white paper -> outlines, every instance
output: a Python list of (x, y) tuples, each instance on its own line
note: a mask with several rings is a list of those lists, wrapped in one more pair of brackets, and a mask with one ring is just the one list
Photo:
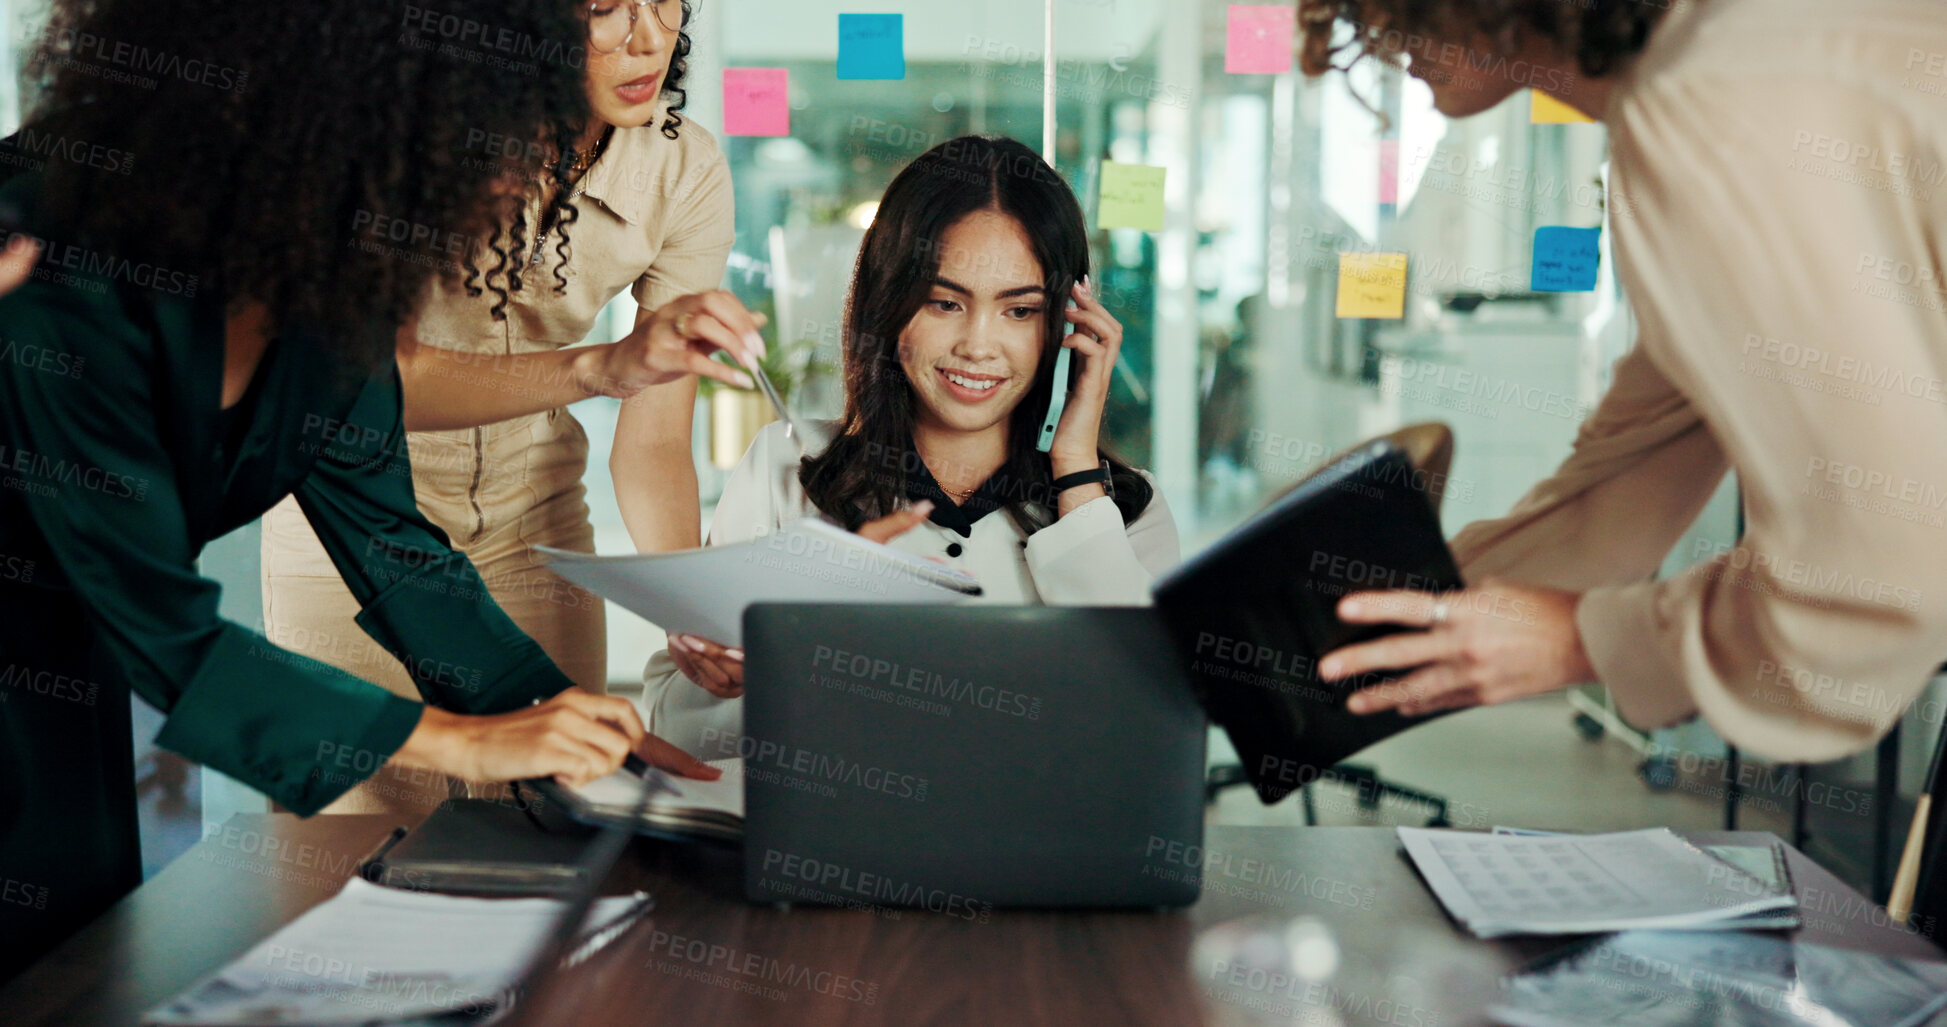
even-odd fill
[[(745, 798), (743, 763), (742, 758), (729, 758), (708, 763), (724, 772), (716, 781), (705, 781), (672, 775), (658, 769), (650, 770), (659, 783), (657, 792), (649, 802), (648, 812), (695, 810), (726, 813), (742, 818)], [(623, 770), (592, 781), (572, 791), (591, 805), (613, 809), (632, 810), (640, 797), (643, 779)]]
[(1480, 938), (1517, 934), (1585, 933), (1643, 928), (1726, 929), (1754, 913), (1795, 908), (1796, 900), (1789, 894), (1777, 894), (1747, 873), (1701, 852), (1666, 829), (1574, 836), (1524, 836), (1402, 828), (1397, 833), (1421, 873), (1450, 914)]
[[(144, 1017), (144, 1023), (160, 1025), (231, 1025), (274, 1023), (335, 1024), (397, 1019), (455, 1010), (480, 1010), (496, 1005), (552, 935), (565, 906), (556, 899), (480, 899), (385, 888), (354, 877), (340, 893), (277, 932), (235, 962)], [(628, 896), (598, 900), (586, 922), (600, 926), (627, 912), (639, 899)]]
[(735, 648), (742, 645), (742, 615), (747, 606), (760, 602), (787, 602), (947, 604), (959, 602), (978, 592), (978, 582), (966, 574), (845, 531), (816, 518), (805, 518), (771, 535), (744, 543), (649, 555), (595, 556), (539, 546), (551, 570), (572, 582), (617, 603), (668, 632), (695, 634)]

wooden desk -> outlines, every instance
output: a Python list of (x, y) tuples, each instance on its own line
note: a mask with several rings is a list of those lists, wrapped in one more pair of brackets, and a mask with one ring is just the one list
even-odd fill
[[(1210, 853), (1159, 857), (1158, 866), (1205, 871), (1204, 900), (1183, 913), (996, 912), (984, 923), (913, 911), (776, 910), (743, 903), (736, 854), (639, 841), (613, 874), (609, 891), (648, 888), (659, 900), (655, 915), (576, 970), (563, 1007), (546, 1010), (548, 1023), (719, 1025), (987, 1025), (1332, 1023), (1428, 1027), (1479, 1024), (1500, 974), (1553, 947), (1558, 941), (1480, 942), (1455, 929), (1405, 861), (1389, 828), (1215, 828), (1207, 832)], [(385, 818), (240, 815), (0, 992), (0, 1024), (89, 1023), (126, 1024), (331, 895), (391, 826)], [(1213, 964), (1218, 923), (1254, 917), (1276, 922), (1309, 913), (1334, 937), (1340, 959), (1332, 989), (1271, 986)], [(1825, 945), (1939, 959), (1930, 941), (1883, 926), (1885, 916), (1834, 877), (1794, 852), (1791, 865), (1809, 922), (1802, 935)], [(1771, 835), (1708, 832), (1698, 841), (1758, 843)]]

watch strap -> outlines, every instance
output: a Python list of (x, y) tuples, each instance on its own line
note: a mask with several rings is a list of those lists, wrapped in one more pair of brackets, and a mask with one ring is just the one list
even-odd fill
[(1055, 478), (1052, 483), (1053, 492), (1058, 495), (1069, 489), (1092, 484), (1102, 484), (1112, 496), (1112, 476), (1109, 462), (1105, 459), (1099, 467)]

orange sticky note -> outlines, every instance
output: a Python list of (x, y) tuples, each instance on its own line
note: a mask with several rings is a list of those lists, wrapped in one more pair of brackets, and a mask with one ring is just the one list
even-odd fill
[(1408, 254), (1392, 253), (1341, 253), (1336, 317), (1343, 318), (1401, 319), (1404, 315), (1408, 260)]
[(1594, 120), (1572, 107), (1539, 90), (1531, 90), (1531, 124), (1544, 124), (1593, 123)]

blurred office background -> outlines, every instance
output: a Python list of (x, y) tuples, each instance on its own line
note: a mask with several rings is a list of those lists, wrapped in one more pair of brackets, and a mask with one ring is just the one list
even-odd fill
[[(849, 81), (837, 78), (837, 5), (774, 0), (703, 0), (695, 11), (687, 117), (719, 134), (736, 178), (737, 241), (724, 286), (773, 318), (793, 403), (812, 416), (835, 416), (840, 311), (856, 247), (881, 192), (906, 161), (960, 133), (997, 133), (1043, 145), (1093, 217), (1103, 160), (1167, 168), (1167, 217), (1162, 231), (1100, 230), (1093, 239), (1097, 287), (1128, 331), (1108, 417), (1112, 445), (1157, 476), (1194, 553), (1329, 456), (1373, 434), (1425, 419), (1452, 424), (1459, 446), (1443, 514), (1448, 530), (1503, 511), (1566, 454), (1584, 415), (1606, 387), (1609, 364), (1633, 343), (1633, 322), (1605, 250), (1594, 292), (1534, 294), (1528, 290), (1535, 228), (1605, 226), (1606, 135), (1599, 124), (1531, 124), (1528, 93), (1464, 123), (1438, 115), (1423, 84), (1365, 61), (1348, 76), (1235, 75), (1225, 72), (1227, 3), (1217, 0), (990, 0), (986, 4), (874, 3), (864, 10), (905, 13), (905, 80)], [(1365, 753), (1357, 761), (1391, 784), (1445, 798), (1454, 823), (1571, 829), (1718, 826), (1732, 809), (1742, 824), (1796, 837), (1849, 881), (1880, 896), (1909, 808), (1877, 785), (1903, 784), (1908, 803), (1940, 727), (1938, 692), (1914, 710), (1901, 740), (1854, 760), (1808, 770), (1741, 763), (1701, 724), (1644, 738), (1609, 720), (1600, 688), (1447, 718)], [(199, 805), (208, 822), (262, 801), (144, 747), (153, 800), (176, 814), (153, 816), (152, 866), (178, 850), (169, 827)], [(788, 68), (792, 134), (782, 138), (722, 138), (721, 71), (727, 67)], [(697, 408), (695, 439), (706, 512), (766, 408), (753, 395), (711, 390)], [(1402, 252), (1410, 258), (1405, 317), (1390, 321), (1335, 317), (1339, 253)], [(601, 552), (629, 551), (607, 473), (615, 405), (597, 400), (574, 408), (595, 446), (587, 477)], [(1429, 806), (1329, 782), (1314, 787), (1313, 811), (1321, 823), (1424, 822)], [(259, 624), (255, 534), (246, 531), (207, 552), (205, 570), (226, 583), (230, 617)], [(40, 0), (0, 0), (13, 43), (0, 59), (0, 129), (16, 125), (19, 61), (37, 39)], [(1664, 567), (1669, 574), (1737, 537), (1736, 487), (1731, 481)], [(657, 629), (611, 606), (610, 678), (632, 678), (663, 641)], [(1305, 813), (1296, 799), (1265, 809), (1243, 789), (1228, 789), (1211, 808), (1217, 821), (1290, 823)], [(620, 338), (636, 312), (625, 295), (596, 340)]]

